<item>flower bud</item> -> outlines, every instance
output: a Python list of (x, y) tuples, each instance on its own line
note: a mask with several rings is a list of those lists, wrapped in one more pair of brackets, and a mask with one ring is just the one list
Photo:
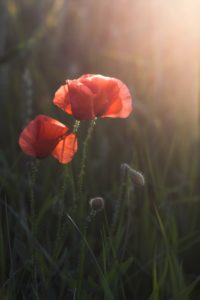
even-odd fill
[(104, 199), (101, 197), (96, 197), (91, 199), (90, 199), (89, 203), (92, 210), (96, 212), (98, 212), (104, 209)]
[(129, 173), (131, 178), (134, 185), (140, 186), (144, 186), (145, 184), (145, 179), (142, 173), (139, 172), (133, 169), (130, 169)]
[(136, 186), (144, 186), (145, 184), (145, 179), (142, 173), (138, 171), (137, 171), (129, 166), (127, 163), (123, 163), (121, 166), (121, 170), (124, 172), (125, 171), (127, 171), (129, 176), (132, 181), (132, 183)]

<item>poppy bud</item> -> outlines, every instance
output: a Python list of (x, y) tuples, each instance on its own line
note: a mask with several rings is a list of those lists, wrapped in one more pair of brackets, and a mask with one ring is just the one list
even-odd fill
[(127, 170), (128, 174), (130, 177), (132, 181), (135, 186), (144, 186), (145, 184), (145, 179), (142, 173), (138, 171), (137, 171), (129, 166), (127, 163), (124, 163), (121, 165), (121, 169), (123, 172)]
[(92, 210), (96, 212), (98, 212), (104, 209), (104, 199), (101, 197), (96, 197), (91, 199), (90, 198), (89, 204)]

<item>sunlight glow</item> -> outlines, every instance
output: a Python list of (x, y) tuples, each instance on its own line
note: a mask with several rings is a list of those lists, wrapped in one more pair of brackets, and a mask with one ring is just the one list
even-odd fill
[(155, 63), (156, 73), (155, 88), (156, 94), (160, 101), (166, 101), (172, 104), (175, 109), (175, 114), (180, 113), (192, 123), (193, 123), (195, 133), (197, 129), (199, 93), (199, 73), (200, 29), (200, 22), (199, 18), (200, 8), (200, 1), (192, 0), (174, 1), (157, 1), (160, 5), (159, 9), (155, 10), (155, 17), (158, 26), (155, 32)]
[[(131, 72), (136, 90), (138, 99), (143, 101), (143, 96), (151, 102), (155, 102), (155, 107), (159, 109), (163, 115), (163, 119), (169, 119), (168, 122), (178, 122), (186, 125), (191, 128), (193, 133), (197, 134), (199, 91), (199, 69), (200, 47), (200, 0), (167, 0), (138, 1), (118, 0), (122, 5), (115, 9), (115, 22), (113, 28), (113, 35), (110, 43), (105, 51), (107, 57), (111, 60), (121, 62), (122, 65), (126, 64), (125, 71)], [(117, 33), (120, 29), (120, 38), (117, 40)]]

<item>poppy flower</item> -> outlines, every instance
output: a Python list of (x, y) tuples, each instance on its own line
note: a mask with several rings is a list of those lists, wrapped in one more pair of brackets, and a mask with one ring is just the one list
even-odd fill
[(35, 119), (30, 122), (23, 130), (19, 138), (19, 144), (23, 152), (31, 156), (39, 158), (44, 158), (50, 155), (56, 158), (59, 162), (63, 164), (67, 163), (71, 161), (74, 155), (77, 150), (77, 139), (75, 134), (69, 132), (69, 128), (65, 126), (65, 125), (54, 119), (44, 115), (38, 115)]
[(128, 88), (121, 80), (114, 78), (93, 74), (88, 74), (80, 77), (80, 78), (73, 80), (67, 80), (65, 85), (63, 85), (56, 91), (55, 96), (53, 100), (54, 104), (56, 105), (67, 113), (73, 115), (76, 119), (81, 120), (85, 120), (94, 119), (95, 117), (99, 117), (124, 118), (128, 117), (132, 110), (132, 99)]

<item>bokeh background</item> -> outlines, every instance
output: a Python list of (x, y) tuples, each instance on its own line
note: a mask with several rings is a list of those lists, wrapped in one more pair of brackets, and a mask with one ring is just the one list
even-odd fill
[[(74, 0), (1, 0), (0, 5), (0, 177), (1, 188), (2, 219), (10, 224), (8, 229), (2, 224), (4, 235), (1, 251), (3, 268), (1, 274), (3, 283), (22, 263), (22, 259), (16, 250), (22, 238), (17, 236), (14, 228), (18, 222), (12, 215), (5, 220), (5, 200), (21, 219), (27, 220), (29, 212), (27, 194), (27, 158), (21, 152), (18, 145), (18, 137), (23, 127), (39, 113), (47, 114), (73, 126), (74, 119), (60, 111), (52, 103), (54, 93), (66, 79), (73, 79), (87, 73), (95, 73), (118, 78), (125, 82), (129, 88), (133, 97), (133, 112), (127, 120), (98, 119), (87, 155), (85, 187), (86, 198), (101, 195), (107, 199), (106, 208), (108, 219), (112, 217), (120, 178), (120, 165), (125, 162), (142, 172), (147, 180), (144, 190), (137, 195), (140, 203), (136, 203), (137, 209), (131, 209), (126, 202), (125, 207), (131, 210), (134, 229), (130, 231), (126, 255), (127, 259), (135, 253), (138, 260), (129, 268), (128, 277), (125, 276), (125, 294), (121, 299), (144, 299), (194, 299), (198, 299), (199, 293), (198, 278), (200, 270), (199, 254), (200, 249), (199, 228), (200, 199), (199, 192), (200, 169), (199, 158), (199, 91), (200, 75), (199, 71), (200, 53), (200, 0), (118, 0), (114, 1)], [(163, 231), (158, 214), (152, 211), (155, 204), (160, 211), (167, 230), (169, 247), (175, 247), (176, 268), (172, 270), (170, 279), (162, 273), (164, 266), (157, 267), (160, 261), (154, 263), (153, 259), (163, 246), (162, 237), (157, 237), (157, 228), (152, 220), (156, 220)], [(38, 197), (37, 202), (39, 212), (42, 199), (47, 199), (51, 188), (55, 195), (58, 184), (52, 184), (64, 169), (50, 158), (42, 161), (37, 188)], [(10, 249), (14, 256), (15, 266), (8, 272), (10, 265), (9, 258), (5, 254), (7, 248), (6, 233), (10, 230), (11, 239)], [(18, 293), (24, 289), (24, 295), (32, 295), (29, 283), (22, 280), (18, 282)], [(80, 150), (88, 128), (88, 122), (82, 122), (79, 132)], [(80, 168), (81, 149), (72, 164), (75, 180)], [(15, 299), (2, 289), (5, 299)], [(47, 216), (42, 214), (41, 218), (48, 228)], [(81, 299), (103, 299), (99, 296), (88, 298), (84, 295)], [(170, 285), (163, 288), (166, 277)], [(54, 293), (60, 288), (56, 281)], [(136, 269), (138, 277), (132, 276)], [(187, 294), (178, 294), (185, 289)], [(175, 282), (174, 289), (169, 286)], [(120, 295), (116, 292), (114, 300)], [(45, 297), (41, 299), (59, 299), (53, 298)], [(38, 221), (38, 227), (44, 225)], [(150, 258), (150, 264), (144, 265)], [(131, 243), (134, 235), (136, 241)], [(134, 281), (135, 290), (131, 287)]]

